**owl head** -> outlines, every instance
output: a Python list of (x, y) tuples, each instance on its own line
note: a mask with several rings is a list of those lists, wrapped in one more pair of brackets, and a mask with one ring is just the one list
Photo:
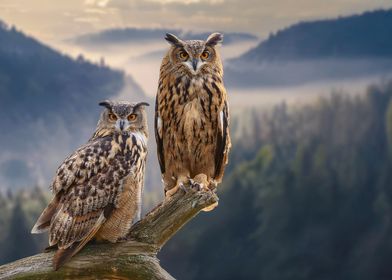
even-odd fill
[(201, 40), (182, 40), (174, 35), (167, 32), (165, 39), (172, 45), (167, 55), (171, 64), (172, 64), (174, 70), (184, 72), (180, 74), (187, 74), (191, 76), (203, 75), (208, 73), (213, 74), (217, 72), (217, 71), (222, 72), (222, 63), (216, 46), (223, 42), (223, 35), (219, 33), (212, 33), (205, 41)]
[(98, 133), (100, 136), (105, 135), (109, 135), (115, 133), (120, 133), (124, 134), (126, 133), (139, 131), (143, 132), (147, 135), (147, 119), (146, 115), (145, 106), (149, 106), (147, 102), (132, 103), (125, 101), (112, 101), (106, 100), (99, 103), (99, 105), (105, 107), (101, 114), (101, 116), (97, 126), (96, 134)]

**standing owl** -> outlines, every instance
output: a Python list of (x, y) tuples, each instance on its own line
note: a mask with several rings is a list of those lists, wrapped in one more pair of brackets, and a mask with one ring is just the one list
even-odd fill
[(38, 219), (31, 233), (39, 233), (49, 230), (49, 245), (59, 247), (54, 257), (53, 264), (56, 270), (74, 255), (92, 238), (114, 242), (127, 234), (133, 222), (140, 218), (141, 206), (141, 198), (144, 182), (144, 175), (147, 150), (147, 142), (148, 134), (145, 108), (148, 104), (144, 102), (138, 103), (104, 101), (98, 104), (105, 107), (102, 113), (95, 132), (88, 142), (77, 150), (62, 163), (57, 171), (51, 187), (54, 197)]
[(213, 33), (204, 41), (194, 40), (184, 41), (171, 34), (166, 34), (166, 40), (172, 45), (161, 63), (159, 83), (156, 100), (155, 117), (155, 131), (159, 160), (165, 191), (166, 197), (170, 197), (181, 187), (189, 181), (200, 188), (213, 189), (221, 182), (228, 159), (228, 155), (231, 144), (229, 134), (229, 111), (226, 92), (223, 82), (223, 66), (216, 46), (223, 41), (223, 34)]

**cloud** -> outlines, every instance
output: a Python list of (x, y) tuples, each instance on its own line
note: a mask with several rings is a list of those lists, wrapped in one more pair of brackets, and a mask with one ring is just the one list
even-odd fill
[(104, 8), (109, 4), (110, 0), (85, 0), (85, 5), (92, 6), (96, 6), (102, 8)]
[[(270, 33), (299, 21), (341, 16), (381, 8), (391, 8), (391, 0), (332, 0), (328, 1), (318, 0), (297, 0), (296, 5), (287, 5), (287, 0), (148, 0), (144, 1), (136, 0), (71, 0), (63, 1), (41, 0), (32, 1), (26, 0), (0, 0), (0, 6), (6, 7), (0, 10), (0, 18), (11, 24), (14, 24), (29, 33), (45, 41), (52, 40), (58, 42), (81, 34), (100, 31), (109, 28), (140, 27), (173, 28), (197, 31), (227, 31), (249, 32), (265, 38)], [(25, 14), (17, 10), (22, 7), (26, 9)]]
[(95, 23), (100, 21), (100, 19), (96, 17), (78, 17), (74, 18), (75, 23), (76, 22), (89, 23)]
[(103, 9), (91, 8), (86, 8), (84, 11), (85, 13), (90, 14), (98, 14), (102, 15), (107, 14), (107, 11)]
[(301, 20), (308, 20), (320, 18), (327, 18), (354, 13), (361, 12), (365, 10), (391, 6), (390, 0), (357, 1), (347, 0), (316, 1), (312, 0), (298, 0), (296, 5), (288, 6), (284, 0), (162, 0), (137, 1), (133, 0), (111, 0), (106, 6), (116, 10), (115, 14), (123, 26), (158, 26), (166, 28), (172, 27), (185, 29), (202, 30), (213, 30), (250, 32), (265, 36), (269, 33)]
[(150, 2), (155, 2), (165, 4), (175, 3), (184, 4), (201, 3), (203, 2), (208, 3), (214, 4), (215, 3), (222, 3), (225, 1), (223, 0), (150, 0)]
[(111, 0), (100, 0), (99, 2), (98, 0), (97, 6), (101, 7), (102, 8), (106, 7), (110, 1)]

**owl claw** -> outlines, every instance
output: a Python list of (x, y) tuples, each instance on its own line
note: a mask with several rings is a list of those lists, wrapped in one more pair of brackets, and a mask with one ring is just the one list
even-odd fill
[(209, 188), (212, 192), (216, 192), (218, 183), (214, 180), (214, 181), (211, 182)]
[(204, 189), (205, 188), (204, 184), (195, 182), (194, 182), (191, 184), (191, 188), (197, 191), (200, 191)]
[(188, 192), (188, 190), (183, 183), (180, 183), (179, 186), (180, 189), (186, 193)]

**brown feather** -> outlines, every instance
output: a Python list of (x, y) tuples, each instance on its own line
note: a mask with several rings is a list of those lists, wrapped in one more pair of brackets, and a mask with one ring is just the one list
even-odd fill
[(75, 254), (75, 250), (77, 246), (77, 243), (75, 243), (66, 249), (58, 249), (53, 258), (53, 267), (56, 272), (61, 266), (62, 266)]
[(230, 148), (229, 130), (228, 125), (229, 119), (227, 101), (225, 101), (224, 106), (222, 112), (223, 117), (221, 121), (221, 126), (217, 133), (217, 143), (215, 153), (215, 170), (214, 179), (220, 182), (224, 172), (224, 168), (227, 163), (227, 152), (226, 150)]
[[(162, 175), (163, 174), (165, 173), (164, 150), (163, 152), (163, 141), (161, 133), (162, 129), (163, 128), (158, 128), (158, 116), (156, 116), (154, 121), (155, 127), (154, 125), (155, 130), (155, 134), (157, 146), (158, 160), (160, 167)], [(155, 111), (158, 112), (158, 97), (156, 100)]]
[(50, 226), (50, 223), (52, 218), (56, 213), (58, 209), (59, 201), (61, 194), (57, 194), (49, 204), (44, 210), (33, 227), (31, 231), (31, 233), (35, 234), (44, 232), (48, 230)]
[(56, 271), (68, 261), (86, 245), (88, 241), (90, 241), (98, 231), (102, 225), (106, 220), (103, 213), (102, 213), (94, 225), (83, 239), (79, 242), (72, 243), (69, 247), (65, 248), (66, 249), (61, 248), (56, 252), (53, 258), (53, 266)]

